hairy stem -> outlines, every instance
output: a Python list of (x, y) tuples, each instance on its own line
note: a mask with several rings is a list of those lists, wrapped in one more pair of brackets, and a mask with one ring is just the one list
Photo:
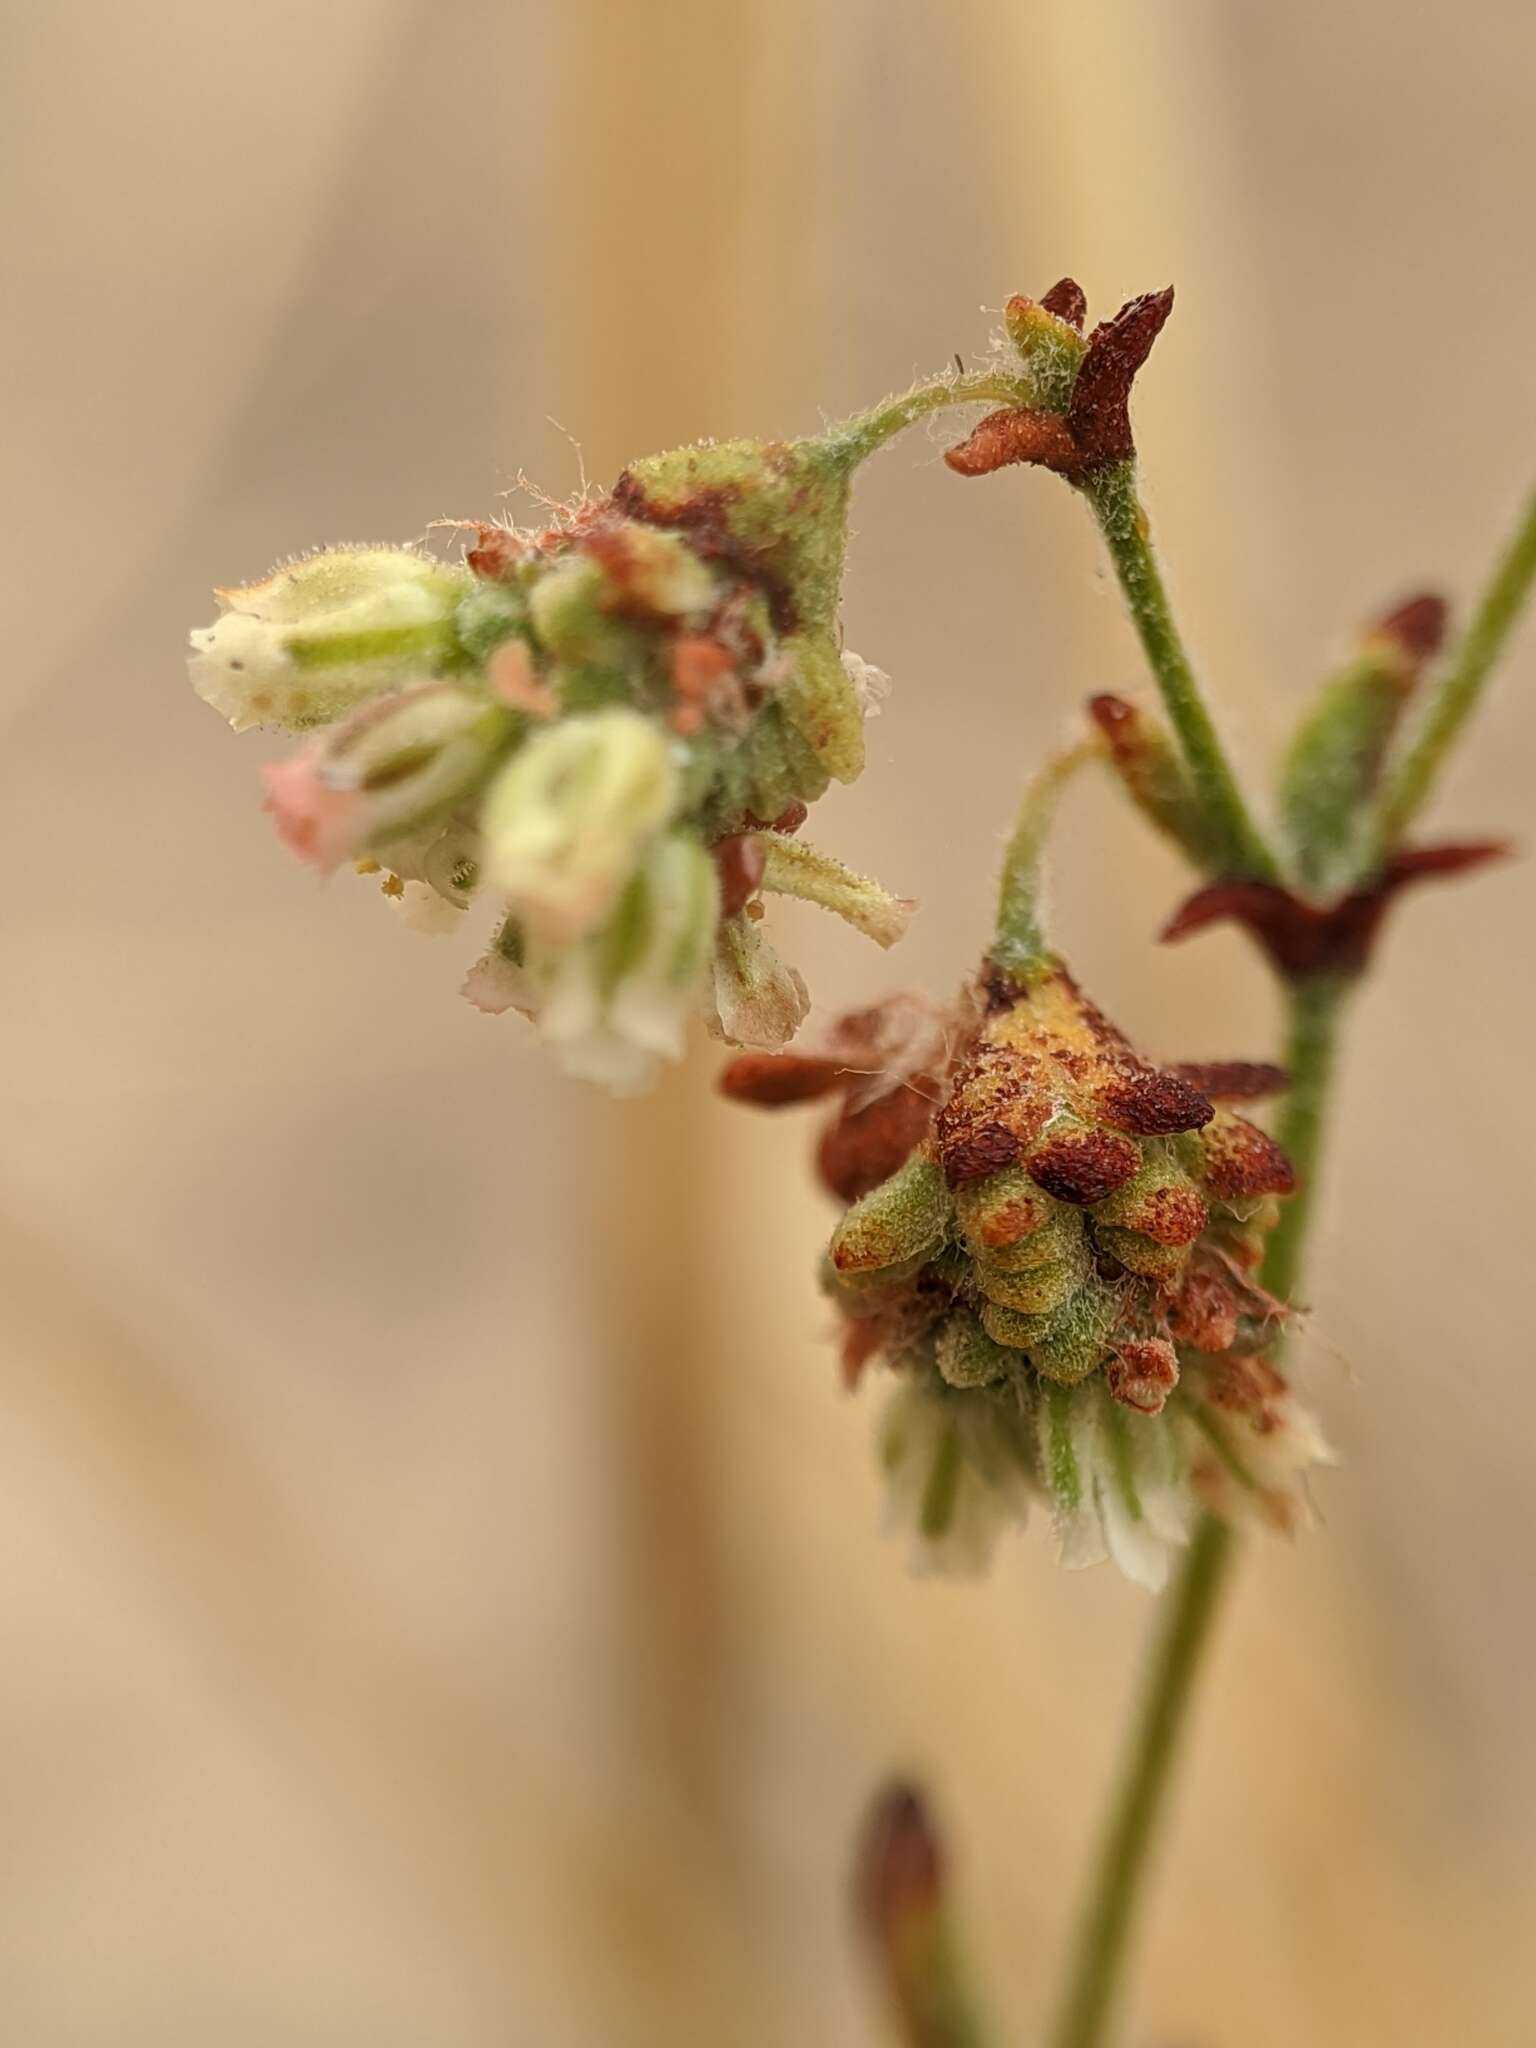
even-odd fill
[(972, 372), (953, 371), (919, 384), (907, 392), (888, 399), (840, 423), (827, 434), (824, 444), (845, 456), (851, 467), (864, 460), (922, 418), (944, 409), (968, 404), (1017, 405), (1027, 402), (1027, 387), (1019, 377), (992, 369)]
[(1521, 614), (1536, 579), (1536, 496), (1534, 492), (1484, 591), (1448, 668), (1432, 693), (1412, 739), (1389, 772), (1372, 821), (1368, 865), (1373, 865), (1398, 841), (1429, 796), (1448, 753), (1478, 703), (1492, 669)]
[(989, 957), (1014, 979), (1027, 983), (1050, 971), (1056, 960), (1044, 933), (1040, 907), (1042, 856), (1061, 792), (1075, 771), (1102, 750), (1092, 739), (1060, 754), (1040, 771), (1029, 785), (1004, 855), (1000, 878), (995, 933)]
[(1138, 497), (1134, 464), (1124, 462), (1098, 472), (1083, 487), (1111, 557), (1131, 616), (1183, 753), (1226, 878), (1277, 880), (1276, 862), (1251, 815), (1218, 736), (1176, 624), (1151, 544), (1146, 516)]
[(1338, 1030), (1344, 1003), (1352, 984), (1346, 977), (1316, 976), (1295, 981), (1288, 989), (1287, 1033), (1284, 1062), (1291, 1080), (1275, 1133), (1297, 1171), (1296, 1193), (1282, 1204), (1280, 1220), (1269, 1238), (1261, 1274), (1264, 1285), (1281, 1300), (1293, 1300), (1301, 1280), (1306, 1244), (1315, 1215), (1326, 1112), (1334, 1070)]
[[(1207, 1515), (1198, 1524), (1179, 1572), (1132, 1728), (1126, 1762), (1099, 1856), (1071, 1964), (1067, 1995), (1051, 2038), (1052, 2048), (1100, 2048), (1124, 1971), (1132, 1927), (1198, 1670), (1235, 1552), (1235, 1538), (1226, 1525)], [(1297, 1167), (1298, 1187), (1270, 1241), (1261, 1277), (1272, 1292), (1289, 1299), (1299, 1282), (1306, 1242), (1314, 1216), (1326, 1112), (1334, 1069), (1337, 1028), (1349, 982), (1333, 977), (1314, 977), (1290, 985), (1286, 1061), (1292, 1080), (1276, 1132)]]

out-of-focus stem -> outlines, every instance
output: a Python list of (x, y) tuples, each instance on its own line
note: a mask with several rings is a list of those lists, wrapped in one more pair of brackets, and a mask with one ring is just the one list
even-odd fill
[(1207, 1515), (1198, 1523), (1167, 1601), (1162, 1624), (1072, 1958), (1067, 1993), (1050, 2040), (1052, 2048), (1100, 2048), (1123, 1973), (1134, 1916), (1141, 1894), (1157, 1825), (1165, 1801), (1193, 1689), (1235, 1547), (1231, 1530)]
[(1478, 703), (1492, 669), (1524, 607), (1536, 578), (1536, 497), (1533, 493), (1482, 595), (1451, 661), (1432, 693), (1411, 739), (1388, 773), (1373, 816), (1364, 866), (1367, 871), (1398, 841), (1429, 796), (1446, 757)]
[[(1198, 1668), (1235, 1554), (1235, 1537), (1226, 1525), (1207, 1515), (1197, 1525), (1176, 1582), (1133, 1727), (1127, 1758), (1094, 1875), (1051, 2048), (1102, 2048), (1129, 1951), (1129, 1941)], [(1265, 1287), (1287, 1300), (1300, 1282), (1303, 1255), (1315, 1207), (1322, 1141), (1335, 1061), (1337, 1027), (1349, 983), (1337, 977), (1317, 977), (1290, 984), (1286, 1061), (1292, 1078), (1276, 1131), (1298, 1170), (1298, 1188), (1271, 1237), (1262, 1273)]]
[(1291, 1082), (1277, 1122), (1276, 1135), (1298, 1174), (1296, 1193), (1282, 1204), (1279, 1223), (1269, 1236), (1261, 1277), (1266, 1288), (1282, 1300), (1292, 1300), (1300, 1283), (1306, 1244), (1315, 1215), (1326, 1114), (1335, 1064), (1338, 1027), (1351, 980), (1338, 976), (1312, 976), (1289, 984), (1287, 991), (1287, 1030), (1284, 1060)]

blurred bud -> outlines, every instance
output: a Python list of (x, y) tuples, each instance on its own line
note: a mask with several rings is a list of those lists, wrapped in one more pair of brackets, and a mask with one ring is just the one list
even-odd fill
[(261, 723), (299, 729), (330, 723), (363, 700), (389, 688), (443, 674), (461, 658), (453, 615), (473, 583), (468, 572), (400, 548), (327, 550), (280, 567), (261, 583), (216, 592), (225, 610), (213, 626), (193, 632), (189, 672), (197, 693), (240, 731)]
[(1190, 1480), (1205, 1509), (1227, 1520), (1254, 1519), (1288, 1535), (1309, 1517), (1304, 1475), (1315, 1465), (1334, 1463), (1334, 1454), (1314, 1417), (1298, 1402), (1285, 1378), (1259, 1356), (1230, 1355), (1214, 1362), (1202, 1376), (1198, 1413), (1203, 1441), (1194, 1450)]
[(958, 1307), (942, 1324), (935, 1341), (935, 1358), (941, 1376), (950, 1387), (969, 1388), (996, 1385), (1007, 1380), (1012, 1370), (1007, 1349), (993, 1342), (973, 1313)]
[(1169, 732), (1154, 715), (1112, 694), (1102, 693), (1090, 699), (1088, 709), (1106, 744), (1107, 760), (1129, 795), (1151, 824), (1176, 844), (1196, 866), (1209, 867), (1217, 862), (1219, 849), (1211, 837), (1206, 813), (1197, 799), (1186, 768)]
[(554, 1045), (566, 1070), (624, 1095), (640, 1092), (652, 1083), (658, 1062), (681, 1058), (687, 1019), (694, 1008), (718, 913), (718, 882), (710, 856), (693, 836), (676, 832), (657, 841), (630, 879), (605, 925), (573, 945), (547, 949), (529, 937), (526, 967), (535, 995), (534, 1011), (541, 1036)]
[(758, 923), (742, 914), (722, 918), (716, 938), (712, 971), (712, 1002), (705, 1023), (712, 1034), (727, 1043), (775, 1053), (789, 1042), (810, 1011), (810, 997), (802, 976), (783, 960)]
[(902, 1378), (888, 1403), (880, 1428), (879, 1455), (887, 1486), (886, 1520), (891, 1533), (908, 1539), (914, 1571), (948, 1577), (971, 1577), (987, 1569), (1002, 1531), (1027, 1520), (1031, 1494), (1032, 1447), (1023, 1411), (1009, 1393), (975, 1387), (962, 1393), (937, 1378)]
[(1105, 1385), (1113, 1399), (1143, 1415), (1155, 1415), (1161, 1412), (1178, 1381), (1179, 1371), (1176, 1351), (1172, 1343), (1165, 1337), (1121, 1340), (1105, 1367)]
[(299, 857), (329, 871), (344, 859), (378, 850), (418, 832), (444, 815), (483, 779), (511, 737), (514, 722), (508, 712), (450, 684), (424, 684), (415, 689), (373, 699), (289, 760), (266, 767), (267, 806), (286, 845)]
[(569, 943), (590, 933), (610, 914), (649, 846), (674, 813), (678, 795), (678, 772), (669, 743), (654, 723), (637, 712), (618, 708), (568, 718), (535, 731), (486, 791), (480, 818), (487, 876), (503, 893), (530, 937), (550, 944)]
[(934, 1913), (941, 1902), (944, 1875), (942, 1848), (921, 1793), (906, 1784), (894, 1783), (884, 1790), (868, 1816), (856, 1865), (856, 1896), (860, 1917), (867, 1933), (886, 1951), (902, 1946), (909, 1925)]
[(603, 600), (606, 609), (618, 614), (640, 615), (665, 620), (684, 619), (711, 611), (720, 594), (716, 576), (682, 535), (627, 519), (596, 524), (580, 541), (581, 549), (603, 569), (605, 581)]
[(865, 1822), (855, 1864), (855, 1902), (859, 1920), (888, 2000), (893, 2021), (906, 2048), (974, 2048), (993, 2035), (978, 2010), (955, 1929), (949, 1900), (944, 1846), (923, 1796), (913, 1787), (896, 1781), (883, 1790)]
[(1425, 664), (1437, 653), (1445, 630), (1446, 607), (1440, 598), (1424, 594), (1395, 609), (1366, 633), (1353, 659), (1323, 685), (1304, 713), (1285, 756), (1278, 788), (1279, 810), (1296, 854), (1298, 876), (1307, 890), (1323, 894), (1341, 884), (1357, 866), (1363, 808), (1374, 791), (1389, 742)]
[(864, 766), (864, 706), (836, 645), (829, 636), (801, 635), (785, 641), (782, 653), (783, 665), (776, 692), (783, 714), (808, 745), (825, 772), (833, 779), (847, 784), (857, 778)]

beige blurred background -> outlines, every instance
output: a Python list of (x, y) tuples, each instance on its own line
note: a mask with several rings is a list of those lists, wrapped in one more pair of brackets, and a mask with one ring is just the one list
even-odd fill
[[(847, 1920), (844, 1866), (863, 1801), (894, 1765), (926, 1776), (954, 1830), (963, 1895), (1012, 2042), (1043, 2014), (1151, 1606), (1108, 1574), (1061, 1575), (1036, 1530), (978, 1590), (914, 1582), (878, 1532), (870, 1402), (837, 1390), (811, 1271), (826, 1219), (804, 1173), (808, 1129), (718, 1105), (711, 1048), (643, 1105), (609, 1106), (456, 1000), (456, 951), (403, 934), (359, 885), (318, 892), (279, 854), (255, 801), (263, 737), (235, 742), (184, 687), (181, 644), (209, 592), (314, 541), (412, 536), (433, 516), (495, 512), (521, 469), (557, 495), (647, 449), (708, 433), (795, 432), (981, 344), (1004, 296), (1074, 270), (1099, 309), (1172, 278), (1180, 295), (1137, 416), (1174, 589), (1246, 759), (1259, 764), (1353, 620), (1432, 574), (1466, 593), (1536, 463), (1533, 14), (1517, 4), (1203, 0), (461, 0), (11, 0), (5, 29), (7, 582), (3, 692), (4, 1162), (0, 1172), (0, 2039), (19, 2048), (633, 2048), (881, 2041)], [(1324, 1528), (1251, 1557), (1197, 1730), (1138, 1984), (1137, 2048), (1343, 2048), (1536, 2040), (1536, 1645), (1532, 1638), (1533, 874), (1529, 861), (1412, 904), (1358, 1013), (1315, 1279), (1307, 1372), (1346, 1461), (1323, 1485)], [(927, 905), (900, 960), (791, 919), (824, 1004), (960, 976), (981, 939), (991, 858), (1021, 776), (1090, 689), (1135, 685), (1139, 666), (1077, 508), (1043, 476), (960, 486), (918, 435), (866, 477), (847, 613), (850, 642), (896, 676), (866, 781), (824, 807), (821, 838)], [(1265, 1052), (1275, 1016), (1263, 975), (1231, 938), (1161, 955), (1147, 943), (1181, 876), (1096, 790), (1075, 800), (1059, 869), (1060, 924), (1095, 992), (1153, 1048), (1184, 1055)], [(1446, 826), (1532, 833), (1536, 648), (1528, 634), (1438, 808)]]

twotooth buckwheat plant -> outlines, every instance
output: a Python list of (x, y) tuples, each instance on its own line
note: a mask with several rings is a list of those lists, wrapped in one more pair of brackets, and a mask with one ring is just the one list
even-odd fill
[[(331, 548), (221, 595), (221, 617), (193, 636), (195, 688), (237, 728), (269, 724), (306, 735), (296, 756), (266, 771), (268, 809), (291, 851), (326, 871), (350, 862), (421, 930), (452, 930), (489, 898), (484, 947), (463, 991), (484, 1012), (522, 1011), (573, 1073), (631, 1092), (682, 1050), (689, 1011), (739, 1052), (721, 1079), (727, 1096), (762, 1106), (827, 1102), (818, 1172), (844, 1210), (824, 1262), (850, 1385), (878, 1360), (895, 1383), (878, 1437), (894, 1514), (924, 1564), (981, 1568), (1001, 1525), (1043, 1500), (1068, 1565), (1107, 1558), (1154, 1591), (1179, 1563), (1052, 2034), (1055, 2048), (1103, 2043), (1191, 1688), (1243, 1519), (1289, 1531), (1306, 1516), (1308, 1474), (1329, 1452), (1287, 1373), (1283, 1344), (1314, 1206), (1339, 1025), (1387, 909), (1404, 888), (1496, 857), (1498, 843), (1405, 844), (1536, 578), (1535, 498), (1447, 656), (1444, 603), (1418, 595), (1381, 618), (1307, 708), (1281, 766), (1269, 831), (1238, 784), (1170, 610), (1138, 491), (1130, 389), (1172, 307), (1172, 291), (1140, 296), (1086, 335), (1084, 293), (1064, 279), (1037, 301), (1015, 296), (984, 368), (943, 374), (809, 439), (697, 445), (633, 463), (607, 494), (587, 494), (538, 531), (471, 521), (461, 563), (412, 547)], [(974, 979), (946, 1006), (899, 994), (837, 1023), (810, 1049), (784, 1050), (810, 1009), (806, 987), (761, 930), (764, 895), (800, 896), (889, 947), (913, 906), (805, 843), (799, 829), (830, 782), (855, 778), (886, 678), (840, 647), (838, 612), (853, 476), (865, 459), (924, 416), (976, 404), (991, 408), (945, 459), (964, 478), (1022, 464), (1056, 472), (1098, 522), (1163, 710), (1095, 696), (1080, 740), (1036, 776), (1005, 852), (993, 939)], [(1040, 920), (1041, 859), (1061, 787), (1096, 760), (1200, 878), (1162, 936), (1238, 921), (1278, 975), (1290, 1020), (1281, 1063), (1159, 1064), (1139, 1053), (1081, 991)], [(861, 1903), (898, 2026), (920, 2048), (988, 2041), (943, 1897), (938, 1841), (918, 1794), (896, 1787), (879, 1805), (861, 1856)], [(1273, 1136), (1242, 1109), (1278, 1095)]]

